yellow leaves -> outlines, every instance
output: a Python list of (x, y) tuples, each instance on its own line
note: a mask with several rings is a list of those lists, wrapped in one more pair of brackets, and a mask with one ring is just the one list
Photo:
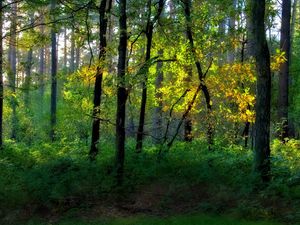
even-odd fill
[(281, 52), (278, 48), (276, 51), (276, 54), (271, 57), (271, 70), (274, 71), (278, 71), (280, 70), (280, 66), (287, 61), (285, 54), (285, 52)]

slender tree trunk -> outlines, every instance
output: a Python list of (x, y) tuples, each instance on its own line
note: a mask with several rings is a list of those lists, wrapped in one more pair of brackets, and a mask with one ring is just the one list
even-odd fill
[(282, 0), (282, 20), (281, 27), (280, 46), (281, 50), (285, 52), (285, 56), (287, 60), (283, 63), (280, 68), (279, 79), (279, 100), (278, 115), (281, 126), (280, 132), (279, 136), (283, 142), (288, 136), (288, 109), (289, 87), (289, 75), (290, 53), (290, 41), (291, 35), (290, 37), (291, 4), (291, 0)]
[(75, 52), (76, 57), (75, 70), (79, 69), (80, 63), (80, 47), (78, 42)]
[[(193, 124), (190, 115), (187, 115), (184, 122), (184, 140), (187, 142), (191, 142), (193, 140), (192, 129)], [(186, 82), (188, 87), (189, 87), (192, 80), (193, 71), (191, 66), (187, 66), (187, 75)]]
[[(237, 4), (237, 0), (232, 0), (232, 14), (229, 18), (228, 24), (229, 26), (229, 34), (231, 38), (235, 38), (234, 36), (236, 32), (235, 33), (236, 27), (236, 15)], [(229, 63), (233, 63), (235, 58), (235, 49), (233, 48), (234, 49), (229, 49), (228, 54), (228, 61)]]
[(3, 1), (1, 0), (0, 3), (0, 38), (1, 36), (0, 45), (0, 151), (3, 147), (3, 99), (4, 95), (3, 80), (3, 43), (2, 39), (3, 33), (3, 14), (2, 3)]
[(118, 75), (117, 96), (117, 102), (116, 125), (116, 162), (117, 178), (118, 184), (122, 184), (123, 172), (124, 168), (125, 150), (125, 119), (126, 109), (127, 91), (125, 85), (126, 60), (127, 50), (127, 25), (126, 4), (127, 6), (126, 0), (119, 0), (119, 26), (120, 34), (118, 51), (119, 53), (118, 66), (118, 70), (117, 77)]
[(100, 110), (102, 90), (103, 70), (103, 64), (105, 60), (106, 56), (107, 38), (106, 39), (107, 30), (108, 18), (108, 14), (110, 13), (112, 1), (110, 0), (102, 0), (100, 4), (99, 11), (99, 16), (100, 14), (99, 20), (100, 24), (99, 31), (100, 36), (99, 51), (99, 61), (101, 62), (101, 66), (98, 66), (95, 78), (94, 95), (93, 117), (92, 132), (92, 137), (90, 150), (89, 155), (91, 160), (94, 160), (98, 152), (97, 143), (99, 142), (100, 134)]
[(257, 89), (256, 98), (256, 116), (254, 136), (255, 136), (255, 141), (254, 145), (255, 151), (255, 170), (260, 174), (263, 181), (270, 181), (270, 122), (271, 88), (270, 56), (266, 38), (265, 27), (265, 0), (251, 0), (251, 14), (252, 30), (254, 49), (254, 55), (256, 60), (257, 74), (257, 82), (256, 91)]
[(12, 93), (12, 95), (10, 101), (11, 106), (12, 110), (12, 118), (11, 116), (12, 121), (11, 134), (11, 139), (16, 139), (17, 135), (17, 122), (18, 124), (17, 117), (17, 109), (16, 92), (17, 67), (16, 69), (17, 64), (16, 60), (17, 56), (16, 48), (17, 40), (16, 27), (17, 29), (17, 3), (13, 3), (15, 4), (12, 4), (12, 10), (11, 15), (12, 13), (12, 18), (10, 30), (11, 33), (9, 43), (9, 53), (8, 60), (10, 68), (9, 73), (9, 83)]
[[(297, 15), (298, 15), (298, 11), (297, 11), (299, 0), (294, 0), (293, 3), (292, 15), (291, 24), (291, 35), (290, 42), (291, 40), (290, 55), (290, 65), (293, 64), (293, 58), (292, 54), (294, 46), (295, 27)], [(295, 122), (295, 118), (291, 117), (290, 116), (288, 126), (289, 137), (293, 137), (294, 138), (296, 137)], [(292, 88), (294, 88), (294, 76), (289, 76), (289, 86)], [(294, 106), (294, 95), (289, 95), (289, 100)]]
[(205, 98), (206, 105), (207, 111), (207, 117), (208, 123), (207, 132), (207, 136), (209, 148), (210, 151), (212, 144), (213, 146), (213, 130), (211, 118), (212, 108), (211, 99), (210, 94), (208, 88), (205, 83), (205, 75), (202, 70), (201, 64), (199, 60), (196, 56), (196, 49), (195, 49), (193, 36), (192, 29), (191, 24), (192, 26), (191, 13), (191, 0), (184, 0), (184, 10), (186, 22), (186, 31), (190, 46), (190, 48), (194, 58), (195, 65), (197, 69), (200, 86), (202, 92)]
[(68, 28), (64, 27), (64, 59), (63, 61), (64, 69), (68, 68), (67, 67), (67, 29)]
[[(31, 79), (31, 74), (33, 59), (33, 51), (31, 46), (28, 52), (25, 70), (25, 80), (24, 84), (25, 88), (25, 98), (24, 100), (25, 106), (28, 110), (29, 109), (30, 93), (30, 87)], [(32, 25), (34, 22), (34, 14), (30, 15), (30, 21)]]
[[(157, 65), (157, 75), (155, 83), (155, 98), (157, 102), (157, 106), (155, 107), (154, 112), (153, 123), (152, 134), (154, 141), (154, 142), (158, 144), (162, 142), (163, 133), (162, 132), (163, 120), (162, 116), (163, 112), (163, 96), (160, 89), (162, 88), (162, 83), (164, 78), (164, 74), (162, 70), (163, 64), (163, 62), (158, 62)], [(159, 50), (158, 55), (161, 56), (163, 55), (163, 50)]]
[[(45, 46), (42, 46), (39, 50), (39, 85), (40, 103), (41, 111), (43, 112), (44, 94), (45, 90), (44, 79), (46, 67), (46, 63), (47, 61), (45, 58)], [(42, 35), (45, 33), (45, 28), (44, 26), (40, 26), (40, 31)], [(43, 11), (40, 12), (41, 23), (45, 22), (44, 21)]]
[(74, 28), (72, 28), (71, 35), (71, 47), (70, 56), (71, 54), (70, 61), (70, 73), (73, 73), (75, 70), (75, 33)]
[[(147, 86), (148, 70), (145, 74), (145, 79), (142, 84), (142, 88), (143, 88), (142, 92), (142, 96), (140, 112), (139, 124), (137, 133), (136, 144), (136, 152), (141, 152), (143, 143), (144, 131), (145, 115), (146, 111), (147, 93)], [(146, 63), (148, 63), (151, 57), (151, 51), (153, 34), (154, 24), (159, 18), (163, 10), (164, 2), (164, 0), (160, 0), (158, 9), (157, 13), (154, 17), (154, 19), (151, 19), (151, 13), (152, 1), (148, 0), (148, 9), (149, 11), (147, 24), (146, 29), (146, 41), (147, 39), (146, 48), (146, 55), (145, 59)], [(149, 66), (148, 69), (149, 71)]]
[(45, 49), (43, 46), (39, 51), (39, 84), (40, 100), (41, 108), (43, 108), (44, 96), (45, 89), (44, 86), (44, 79), (45, 63)]
[[(50, 111), (51, 115), (50, 128), (50, 138), (52, 142), (55, 141), (55, 129), (57, 118), (56, 119), (57, 101), (57, 54), (57, 50), (56, 33), (54, 28), (52, 26), (51, 31), (51, 107)], [(54, 10), (56, 6), (56, 0), (52, 0), (51, 3), (51, 10)]]

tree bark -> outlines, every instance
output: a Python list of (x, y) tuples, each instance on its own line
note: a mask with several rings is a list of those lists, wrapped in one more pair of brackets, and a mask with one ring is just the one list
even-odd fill
[(125, 119), (126, 109), (127, 91), (125, 85), (126, 62), (127, 48), (127, 25), (126, 4), (127, 6), (126, 0), (119, 0), (119, 24), (120, 34), (118, 51), (119, 55), (118, 64), (118, 70), (117, 77), (118, 75), (117, 94), (117, 102), (116, 125), (116, 161), (117, 181), (119, 185), (122, 184), (123, 176), (124, 165), (125, 153)]
[(73, 73), (75, 70), (75, 33), (74, 28), (72, 28), (71, 35), (71, 47), (70, 56), (71, 54), (70, 61), (70, 73)]
[(265, 19), (265, 0), (251, 0), (251, 16), (252, 30), (254, 49), (254, 54), (256, 61), (257, 76), (256, 93), (256, 116), (254, 136), (255, 140), (254, 146), (255, 150), (255, 159), (254, 163), (255, 171), (259, 173), (262, 179), (262, 180), (266, 182), (270, 180), (270, 116), (271, 94), (271, 81), (270, 60), (270, 56), (269, 49), (267, 44), (264, 19)]
[[(292, 54), (295, 42), (294, 44), (294, 40), (295, 32), (296, 19), (298, 15), (297, 7), (298, 7), (299, 0), (294, 0), (293, 3), (292, 11), (291, 28), (291, 34), (290, 42), (291, 40), (290, 55), (290, 66), (293, 62), (293, 58)], [(296, 137), (295, 117), (290, 117), (288, 122), (288, 127), (289, 137), (294, 138)], [(289, 84), (292, 89), (294, 86), (294, 76), (289, 76)], [(289, 99), (292, 104), (294, 105), (294, 95), (289, 95)]]
[(285, 52), (285, 56), (287, 60), (283, 63), (280, 68), (279, 79), (279, 100), (278, 115), (281, 127), (279, 135), (280, 138), (283, 142), (288, 136), (288, 108), (289, 100), (288, 102), (289, 94), (289, 75), (290, 53), (290, 44), (291, 38), (290, 34), (291, 6), (291, 0), (282, 0), (282, 21), (281, 25), (280, 46), (281, 50)]
[[(136, 144), (136, 152), (141, 152), (143, 143), (144, 131), (145, 115), (146, 111), (147, 93), (147, 81), (149, 68), (148, 66), (148, 70), (145, 74), (145, 79), (142, 84), (142, 88), (143, 88), (142, 92), (142, 96), (140, 112), (139, 124), (137, 133)], [(146, 63), (150, 61), (151, 55), (152, 42), (154, 25), (155, 23), (159, 18), (163, 10), (164, 2), (164, 0), (160, 0), (158, 9), (157, 14), (153, 17), (155, 18), (151, 19), (151, 13), (152, 1), (148, 0), (148, 11), (149, 11), (147, 24), (146, 27), (146, 41), (147, 39), (146, 48), (146, 55), (145, 59)]]
[(3, 99), (4, 95), (3, 80), (3, 43), (2, 39), (3, 33), (3, 15), (2, 2), (4, 1), (0, 1), (0, 38), (1, 36), (0, 45), (0, 151), (3, 147)]
[[(160, 90), (161, 86), (162, 88), (162, 83), (164, 78), (164, 74), (162, 70), (163, 64), (163, 62), (158, 62), (157, 65), (157, 75), (155, 83), (155, 98), (158, 104), (155, 108), (154, 111), (153, 124), (152, 131), (152, 135), (155, 143), (159, 144), (162, 140), (162, 135), (163, 135), (162, 131), (163, 121), (162, 116), (163, 110), (163, 99), (162, 101), (163, 96)], [(163, 55), (163, 50), (159, 50), (158, 55), (161, 56)]]
[(95, 79), (93, 109), (92, 137), (91, 144), (89, 155), (91, 160), (94, 160), (98, 152), (97, 143), (99, 142), (100, 134), (100, 110), (102, 90), (103, 70), (103, 64), (105, 60), (106, 56), (107, 39), (106, 37), (108, 21), (108, 15), (111, 9), (112, 0), (102, 0), (100, 4), (99, 11), (99, 16), (100, 14), (99, 20), (100, 24), (99, 31), (100, 38), (99, 49), (99, 61), (100, 65), (97, 68)]
[(194, 59), (195, 65), (196, 66), (201, 90), (205, 98), (206, 105), (207, 111), (208, 126), (207, 131), (207, 136), (209, 148), (210, 151), (212, 144), (213, 146), (213, 130), (212, 125), (210, 120), (211, 120), (212, 107), (210, 94), (208, 88), (205, 83), (205, 75), (202, 70), (201, 64), (199, 60), (196, 56), (196, 49), (195, 49), (193, 36), (192, 29), (191, 24), (192, 26), (191, 13), (191, 0), (184, 0), (184, 10), (186, 22), (186, 31), (189, 42), (190, 48)]
[[(54, 27), (52, 27), (51, 30), (51, 106), (50, 111), (51, 115), (50, 128), (50, 138), (52, 142), (55, 141), (55, 129), (57, 118), (56, 119), (57, 101), (57, 49), (56, 36), (56, 32)], [(51, 10), (55, 10), (56, 4), (56, 0), (52, 0), (51, 3)]]
[[(29, 109), (30, 93), (30, 88), (31, 78), (31, 74), (33, 59), (33, 51), (31, 46), (30, 49), (28, 51), (26, 64), (25, 69), (25, 80), (24, 84), (25, 92), (25, 96), (24, 103), (26, 108)], [(33, 24), (34, 22), (34, 14), (30, 15), (30, 23)]]
[(16, 69), (17, 64), (16, 60), (17, 56), (16, 48), (17, 42), (17, 36), (16, 32), (17, 26), (17, 3), (13, 3), (12, 6), (12, 10), (11, 15), (12, 13), (12, 18), (10, 30), (11, 33), (9, 41), (9, 47), (8, 58), (9, 66), (10, 66), (8, 74), (9, 74), (9, 84), (11, 89), (12, 95), (10, 99), (10, 103), (12, 110), (12, 118), (11, 116), (12, 121), (11, 134), (11, 139), (16, 139), (17, 135), (17, 122), (18, 124), (17, 117), (17, 109), (16, 92), (16, 88), (17, 68)]

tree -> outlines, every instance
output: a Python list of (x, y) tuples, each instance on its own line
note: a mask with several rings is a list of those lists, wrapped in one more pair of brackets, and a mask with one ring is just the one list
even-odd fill
[(108, 22), (108, 15), (110, 12), (112, 4), (112, 0), (102, 0), (100, 4), (99, 11), (100, 18), (99, 19), (99, 34), (100, 38), (99, 47), (99, 60), (98, 65), (96, 70), (94, 90), (93, 111), (92, 136), (91, 145), (89, 154), (92, 161), (98, 153), (97, 143), (98, 143), (100, 136), (100, 110), (102, 90), (103, 73), (105, 60), (106, 56), (107, 38), (106, 38)]
[(117, 102), (116, 125), (116, 163), (117, 179), (119, 184), (123, 183), (122, 182), (125, 154), (125, 117), (126, 111), (127, 91), (125, 85), (126, 60), (127, 50), (127, 19), (126, 10), (127, 6), (126, 0), (120, 0), (119, 3), (119, 43), (118, 52), (119, 56), (118, 61), (118, 71), (117, 75), (118, 79), (117, 90)]
[[(164, 4), (164, 0), (159, 0), (158, 5), (157, 13), (154, 16), (151, 14), (152, 0), (148, 0), (148, 15), (147, 22), (145, 30), (146, 40), (146, 52), (145, 63), (150, 63), (151, 54), (152, 42), (154, 26), (157, 21), (159, 18), (163, 10)], [(142, 96), (140, 112), (139, 124), (137, 133), (136, 144), (136, 152), (141, 152), (142, 148), (144, 132), (145, 115), (146, 111), (147, 93), (147, 73), (144, 80), (142, 84), (143, 89), (142, 92)]]
[(3, 145), (3, 98), (4, 94), (3, 83), (3, 43), (2, 39), (3, 33), (3, 15), (2, 2), (4, 1), (0, 1), (0, 39), (1, 37), (0, 44), (0, 149), (2, 149)]
[(256, 62), (257, 75), (256, 94), (256, 107), (255, 105), (256, 116), (254, 136), (255, 140), (255, 171), (259, 173), (263, 181), (270, 181), (270, 124), (271, 90), (271, 82), (270, 59), (270, 55), (268, 46), (266, 38), (265, 27), (265, 0), (251, 0), (251, 12), (252, 34), (254, 50), (254, 54)]
[(280, 133), (280, 137), (284, 142), (284, 139), (288, 137), (288, 107), (289, 99), (288, 101), (289, 95), (289, 76), (290, 54), (290, 48), (291, 38), (290, 33), (291, 25), (290, 27), (291, 17), (291, 0), (282, 0), (282, 19), (280, 37), (280, 47), (281, 51), (285, 52), (286, 61), (282, 64), (280, 68), (279, 79), (279, 102), (278, 113), (279, 119), (281, 126)]
[(200, 82), (200, 87), (205, 99), (206, 106), (207, 112), (208, 125), (207, 132), (207, 136), (209, 147), (210, 150), (213, 143), (213, 130), (211, 122), (210, 123), (212, 110), (211, 97), (208, 88), (205, 82), (206, 73), (203, 73), (202, 66), (199, 60), (196, 55), (196, 50), (193, 37), (192, 26), (191, 7), (192, 3), (191, 0), (185, 0), (183, 1), (184, 5), (184, 12), (186, 23), (186, 32), (190, 47), (190, 50), (197, 70), (199, 82)]
[[(51, 141), (55, 141), (55, 129), (56, 123), (57, 117), (56, 119), (57, 101), (57, 53), (57, 49), (56, 32), (54, 27), (52, 27), (51, 30), (51, 107), (50, 112), (51, 116), (50, 127), (50, 137)], [(51, 3), (51, 8), (52, 14), (56, 7), (56, 0), (52, 0)]]
[(11, 137), (12, 139), (16, 139), (17, 135), (17, 128), (18, 124), (17, 117), (17, 106), (16, 91), (17, 65), (17, 54), (16, 50), (17, 40), (17, 35), (16, 31), (17, 27), (17, 2), (12, 3), (12, 8), (11, 15), (12, 15), (10, 31), (9, 44), (8, 61), (9, 65), (9, 69), (8, 73), (9, 77), (9, 85), (11, 90), (11, 94), (10, 103), (12, 109), (11, 122), (12, 123), (11, 128)]

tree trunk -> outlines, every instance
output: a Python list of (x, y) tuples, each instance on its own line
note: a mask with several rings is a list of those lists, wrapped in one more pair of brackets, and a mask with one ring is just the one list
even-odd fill
[(256, 61), (257, 75), (257, 83), (256, 87), (257, 91), (256, 96), (256, 116), (254, 136), (255, 140), (254, 146), (255, 150), (255, 171), (259, 173), (263, 181), (270, 181), (270, 122), (271, 88), (270, 54), (267, 43), (265, 31), (265, 25), (264, 21), (265, 17), (265, 0), (251, 0), (251, 14), (252, 30), (254, 49), (254, 54)]
[[(190, 115), (187, 115), (184, 122), (184, 140), (187, 142), (191, 142), (193, 140), (192, 129), (193, 124)], [(192, 80), (193, 73), (192, 68), (191, 66), (187, 66), (187, 76), (186, 81), (188, 89), (190, 85)]]
[(70, 73), (73, 73), (75, 70), (75, 33), (74, 28), (72, 28), (71, 35), (71, 47), (70, 56), (71, 54), (70, 61)]
[(80, 63), (80, 46), (78, 42), (77, 45), (75, 52), (76, 56), (75, 70), (79, 69)]
[(2, 39), (3, 33), (2, 28), (3, 30), (3, 16), (2, 1), (0, 1), (0, 38), (1, 36), (0, 45), (0, 151), (3, 147), (3, 99), (4, 95), (3, 80), (3, 43)]
[[(25, 69), (25, 80), (24, 84), (25, 92), (25, 96), (24, 103), (26, 108), (29, 109), (30, 93), (30, 87), (31, 79), (31, 74), (33, 59), (33, 51), (31, 46), (28, 52), (26, 64)], [(30, 15), (30, 23), (33, 24), (34, 22), (34, 15)]]
[(100, 134), (100, 110), (102, 90), (103, 70), (103, 64), (102, 64), (105, 60), (106, 56), (107, 38), (106, 38), (108, 19), (108, 15), (110, 12), (112, 1), (110, 0), (102, 0), (100, 4), (99, 13), (100, 15), (99, 20), (100, 24), (99, 31), (100, 36), (99, 51), (99, 61), (101, 62), (101, 66), (98, 66), (95, 78), (93, 109), (92, 137), (91, 144), (89, 155), (91, 160), (94, 160), (98, 152), (97, 143), (99, 142)]
[[(162, 70), (163, 64), (163, 62), (158, 62), (157, 65), (157, 75), (155, 83), (155, 98), (157, 102), (158, 105), (156, 106), (154, 110), (153, 124), (152, 131), (152, 135), (154, 140), (155, 141), (153, 142), (158, 144), (162, 142), (162, 138), (163, 134), (162, 131), (163, 121), (162, 117), (163, 109), (163, 99), (162, 101), (163, 96), (160, 89), (162, 87), (162, 83), (164, 78), (164, 74)], [(161, 56), (163, 55), (163, 50), (159, 50), (158, 55)]]
[[(50, 111), (51, 115), (50, 128), (50, 138), (52, 142), (55, 141), (55, 129), (56, 123), (57, 117), (56, 119), (57, 101), (57, 52), (56, 33), (54, 27), (52, 27), (51, 30), (51, 107)], [(51, 10), (55, 10), (56, 4), (56, 0), (52, 0), (51, 3)]]
[(120, 34), (118, 51), (119, 55), (118, 64), (118, 70), (117, 77), (118, 75), (117, 94), (117, 102), (116, 125), (116, 161), (117, 181), (119, 185), (122, 184), (123, 172), (124, 168), (125, 150), (125, 119), (126, 109), (127, 91), (125, 85), (126, 62), (127, 46), (127, 25), (126, 4), (126, 0), (119, 0), (119, 26)]
[(191, 0), (184, 0), (184, 10), (186, 22), (186, 31), (190, 46), (191, 51), (194, 58), (195, 66), (196, 66), (201, 90), (205, 98), (206, 105), (207, 111), (207, 117), (208, 123), (207, 132), (207, 136), (209, 148), (210, 151), (212, 144), (213, 146), (213, 129), (211, 119), (212, 107), (210, 94), (208, 88), (205, 83), (205, 75), (202, 70), (201, 64), (199, 60), (196, 56), (196, 49), (195, 49), (193, 36), (192, 29), (191, 24), (192, 26), (191, 13)]
[(62, 69), (66, 69), (67, 67), (67, 29), (68, 28), (64, 27), (64, 55), (63, 66), (64, 68)]
[(12, 13), (12, 18), (10, 30), (11, 33), (9, 43), (9, 51), (8, 60), (10, 68), (9, 71), (9, 83), (12, 93), (12, 95), (10, 101), (11, 106), (12, 110), (12, 118), (11, 116), (12, 121), (11, 134), (11, 139), (16, 139), (17, 133), (17, 122), (18, 124), (17, 118), (17, 114), (16, 107), (17, 109), (16, 92), (16, 80), (17, 76), (16, 61), (16, 56), (17, 52), (16, 51), (17, 37), (16, 33), (17, 23), (17, 3), (13, 3), (15, 4), (12, 4), (12, 10), (11, 15)]
[[(147, 94), (147, 82), (149, 67), (146, 73), (145, 74), (145, 79), (142, 84), (142, 88), (143, 88), (142, 92), (142, 96), (140, 112), (139, 124), (137, 133), (136, 144), (136, 152), (141, 152), (143, 143), (144, 132), (145, 114), (146, 110)], [(159, 18), (162, 12), (164, 4), (164, 0), (160, 0), (159, 3), (157, 14), (155, 15), (153, 19), (151, 19), (151, 13), (152, 1), (148, 0), (148, 9), (149, 11), (147, 24), (146, 29), (146, 41), (147, 39), (146, 48), (146, 52), (145, 63), (148, 63), (150, 59), (151, 55), (151, 51), (153, 34), (154, 24)]]
[[(293, 59), (292, 54), (294, 46), (294, 40), (295, 30), (296, 20), (298, 13), (297, 9), (299, 0), (294, 0), (293, 3), (293, 7), (291, 23), (291, 35), (290, 42), (291, 40), (290, 55), (290, 66), (293, 62)], [(291, 117), (290, 116), (288, 126), (289, 137), (295, 138), (296, 137), (295, 122), (295, 118)], [(289, 76), (289, 84), (291, 88), (294, 88), (294, 76)], [(289, 99), (292, 104), (294, 105), (294, 95), (289, 95)]]
[(281, 50), (285, 52), (285, 56), (287, 60), (283, 63), (280, 68), (279, 79), (279, 98), (278, 115), (281, 127), (279, 136), (283, 142), (288, 136), (288, 113), (289, 79), (289, 74), (290, 52), (290, 31), (291, 9), (291, 0), (282, 0), (282, 21), (281, 25), (280, 46)]
[[(44, 46), (40, 48), (39, 53), (39, 84), (40, 102), (41, 110), (43, 113), (43, 109), (44, 95), (45, 89), (44, 80), (46, 64), (45, 55), (45, 48)], [(40, 31), (42, 35), (43, 35), (45, 31), (45, 27), (43, 25), (41, 26), (40, 27)], [(44, 23), (44, 18), (43, 13), (42, 11), (40, 16), (41, 20), (41, 23)]]

